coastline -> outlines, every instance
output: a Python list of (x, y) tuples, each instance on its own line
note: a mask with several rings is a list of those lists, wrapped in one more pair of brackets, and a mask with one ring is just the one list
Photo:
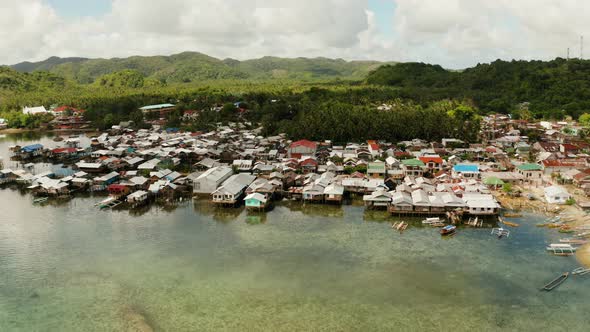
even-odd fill
[(43, 133), (77, 133), (75, 132), (83, 133), (81, 132), (87, 133), (98, 132), (98, 130), (94, 129), (52, 129), (51, 130), (38, 128), (34, 129), (16, 128), (8, 128), (6, 129), (1, 129), (0, 134), (19, 134), (32, 132)]
[(579, 248), (579, 249), (576, 254), (576, 258), (580, 264), (586, 268), (590, 268), (590, 243), (586, 244)]
[[(500, 192), (495, 192), (494, 195), (506, 211), (516, 211), (528, 213), (534, 213), (548, 217), (561, 216), (562, 220), (572, 227), (577, 227), (590, 226), (590, 218), (585, 211), (575, 205), (561, 205), (549, 204), (544, 201), (539, 199), (533, 200), (529, 200), (525, 197), (510, 197)], [(590, 242), (578, 248), (575, 255), (578, 262), (586, 268), (590, 268)], [(542, 197), (543, 193), (541, 188), (535, 187), (522, 188), (524, 192), (530, 192), (534, 194), (538, 197)], [(576, 197), (577, 200), (582, 197)]]

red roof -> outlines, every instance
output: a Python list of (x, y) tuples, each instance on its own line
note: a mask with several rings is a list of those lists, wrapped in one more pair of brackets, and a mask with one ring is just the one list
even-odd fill
[(54, 109), (53, 112), (58, 113), (64, 112), (68, 110), (72, 110), (70, 111), (75, 112), (82, 113), (86, 111), (84, 110), (79, 109), (69, 106), (64, 106), (66, 105), (62, 106), (61, 106)]
[(563, 144), (562, 145), (565, 151), (572, 151), (580, 149), (575, 145), (566, 143), (565, 143)]
[(379, 150), (379, 146), (375, 140), (368, 140), (367, 143), (369, 146), (371, 150), (375, 151)]
[(577, 166), (573, 163), (569, 163), (563, 162), (559, 160), (543, 160), (542, 163), (544, 166), (545, 167), (574, 167)]
[(311, 149), (315, 149), (317, 148), (317, 144), (314, 142), (307, 140), (298, 140), (300, 141), (293, 142), (290, 146), (290, 148), (292, 148), (300, 146), (306, 147)]
[(318, 165), (318, 163), (315, 159), (311, 158), (308, 158), (300, 163), (301, 166), (313, 165), (316, 166)]
[(439, 157), (430, 157), (426, 156), (428, 157), (419, 157), (418, 159), (425, 163), (426, 164), (430, 162), (435, 162), (433, 163), (441, 164), (443, 163), (443, 159)]
[(584, 179), (590, 176), (590, 169), (586, 169), (580, 172), (580, 173), (575, 175), (574, 178), (575, 179), (579, 181)]
[(52, 153), (56, 154), (61, 153), (73, 153), (77, 152), (77, 149), (75, 148), (57, 148), (52, 150)]
[(126, 190), (127, 186), (119, 184), (112, 184), (107, 187), (107, 190), (110, 192), (120, 192)]
[(409, 152), (399, 151), (395, 151), (394, 153), (394, 157), (399, 158), (406, 157), (410, 157), (412, 156)]

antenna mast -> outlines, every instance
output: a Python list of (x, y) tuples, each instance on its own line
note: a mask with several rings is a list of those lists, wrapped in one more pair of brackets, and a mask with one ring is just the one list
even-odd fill
[(566, 58), (569, 62), (570, 54), (570, 49), (568, 46), (567, 51), (567, 56)]
[(583, 37), (584, 39), (583, 35), (581, 36), (580, 37), (580, 59), (583, 59), (583, 52), (584, 42)]

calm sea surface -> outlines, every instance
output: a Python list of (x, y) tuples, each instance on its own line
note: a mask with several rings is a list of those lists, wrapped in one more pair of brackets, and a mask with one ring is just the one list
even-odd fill
[[(88, 196), (41, 206), (33, 205), (30, 195), (13, 188), (3, 188), (0, 193), (0, 331), (299, 331), (588, 331), (590, 327), (590, 277), (572, 277), (552, 293), (540, 292), (539, 287), (563, 272), (578, 266), (574, 257), (552, 257), (544, 251), (545, 244), (559, 240), (558, 233), (534, 227), (541, 219), (531, 214), (517, 220), (523, 226), (512, 230), (511, 238), (499, 240), (489, 234), (491, 230), (462, 228), (453, 238), (441, 238), (436, 229), (422, 228), (418, 220), (402, 235), (392, 231), (385, 212), (365, 212), (362, 206), (328, 207), (285, 202), (266, 214), (252, 214), (240, 209), (214, 209), (205, 202), (185, 202), (172, 209), (154, 206), (144, 211), (99, 211), (93, 204), (105, 198)], [(33, 139), (48, 145), (57, 145), (48, 138), (10, 135), (0, 139), (0, 152), (6, 167), (16, 168), (16, 163), (8, 161), (8, 146)], [(38, 165), (36, 171), (54, 168), (49, 165)]]

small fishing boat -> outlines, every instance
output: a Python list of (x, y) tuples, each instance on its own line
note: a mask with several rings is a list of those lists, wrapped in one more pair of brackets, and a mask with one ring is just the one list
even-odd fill
[(572, 275), (581, 275), (579, 276), (585, 275), (589, 273), (590, 273), (590, 269), (588, 268), (580, 267), (578, 268), (577, 268), (572, 271)]
[(433, 224), (440, 223), (441, 221), (439, 217), (436, 217), (432, 218), (426, 218), (426, 219), (422, 221), (422, 224), (428, 225)]
[(449, 235), (454, 234), (456, 230), (456, 226), (452, 225), (447, 225), (440, 230), (440, 234), (444, 236), (445, 235)]
[(516, 213), (505, 213), (504, 216), (506, 218), (517, 218), (522, 217), (522, 214)]
[(516, 223), (511, 222), (503, 220), (502, 219), (502, 223), (508, 226), (513, 227), (519, 227), (520, 225)]
[(569, 274), (569, 272), (565, 272), (558, 277), (547, 284), (542, 288), (542, 290), (549, 291), (551, 291), (560, 285), (568, 278)]
[(552, 223), (548, 224), (548, 227), (551, 228), (561, 228), (563, 225), (563, 223), (559, 222), (554, 222), (556, 223)]
[(566, 238), (564, 239), (563, 239), (558, 240), (562, 243), (566, 243), (574, 245), (582, 245), (588, 243), (588, 240), (578, 239), (570, 238)]
[(441, 222), (438, 223), (434, 223), (430, 224), (430, 226), (435, 227), (444, 227), (447, 225)]
[(40, 204), (45, 202), (49, 200), (48, 199), (47, 197), (40, 197), (33, 200), (34, 205), (35, 204)]
[(398, 224), (397, 230), (401, 232), (400, 233), (404, 231), (408, 227), (408, 223), (402, 221), (399, 225)]
[(556, 255), (566, 256), (575, 254), (576, 248), (574, 247), (570, 244), (558, 243), (560, 244), (550, 244), (546, 249), (546, 250), (551, 252)]
[(590, 232), (581, 232), (583, 233), (575, 234), (574, 237), (579, 238), (585, 238), (590, 236)]
[(567, 228), (561, 228), (560, 230), (559, 228), (559, 233), (574, 233), (575, 231), (571, 229)]
[(510, 233), (510, 231), (506, 229), (499, 227), (501, 228), (493, 228), (491, 234), (494, 235), (495, 235), (500, 239), (503, 237), (509, 237)]

